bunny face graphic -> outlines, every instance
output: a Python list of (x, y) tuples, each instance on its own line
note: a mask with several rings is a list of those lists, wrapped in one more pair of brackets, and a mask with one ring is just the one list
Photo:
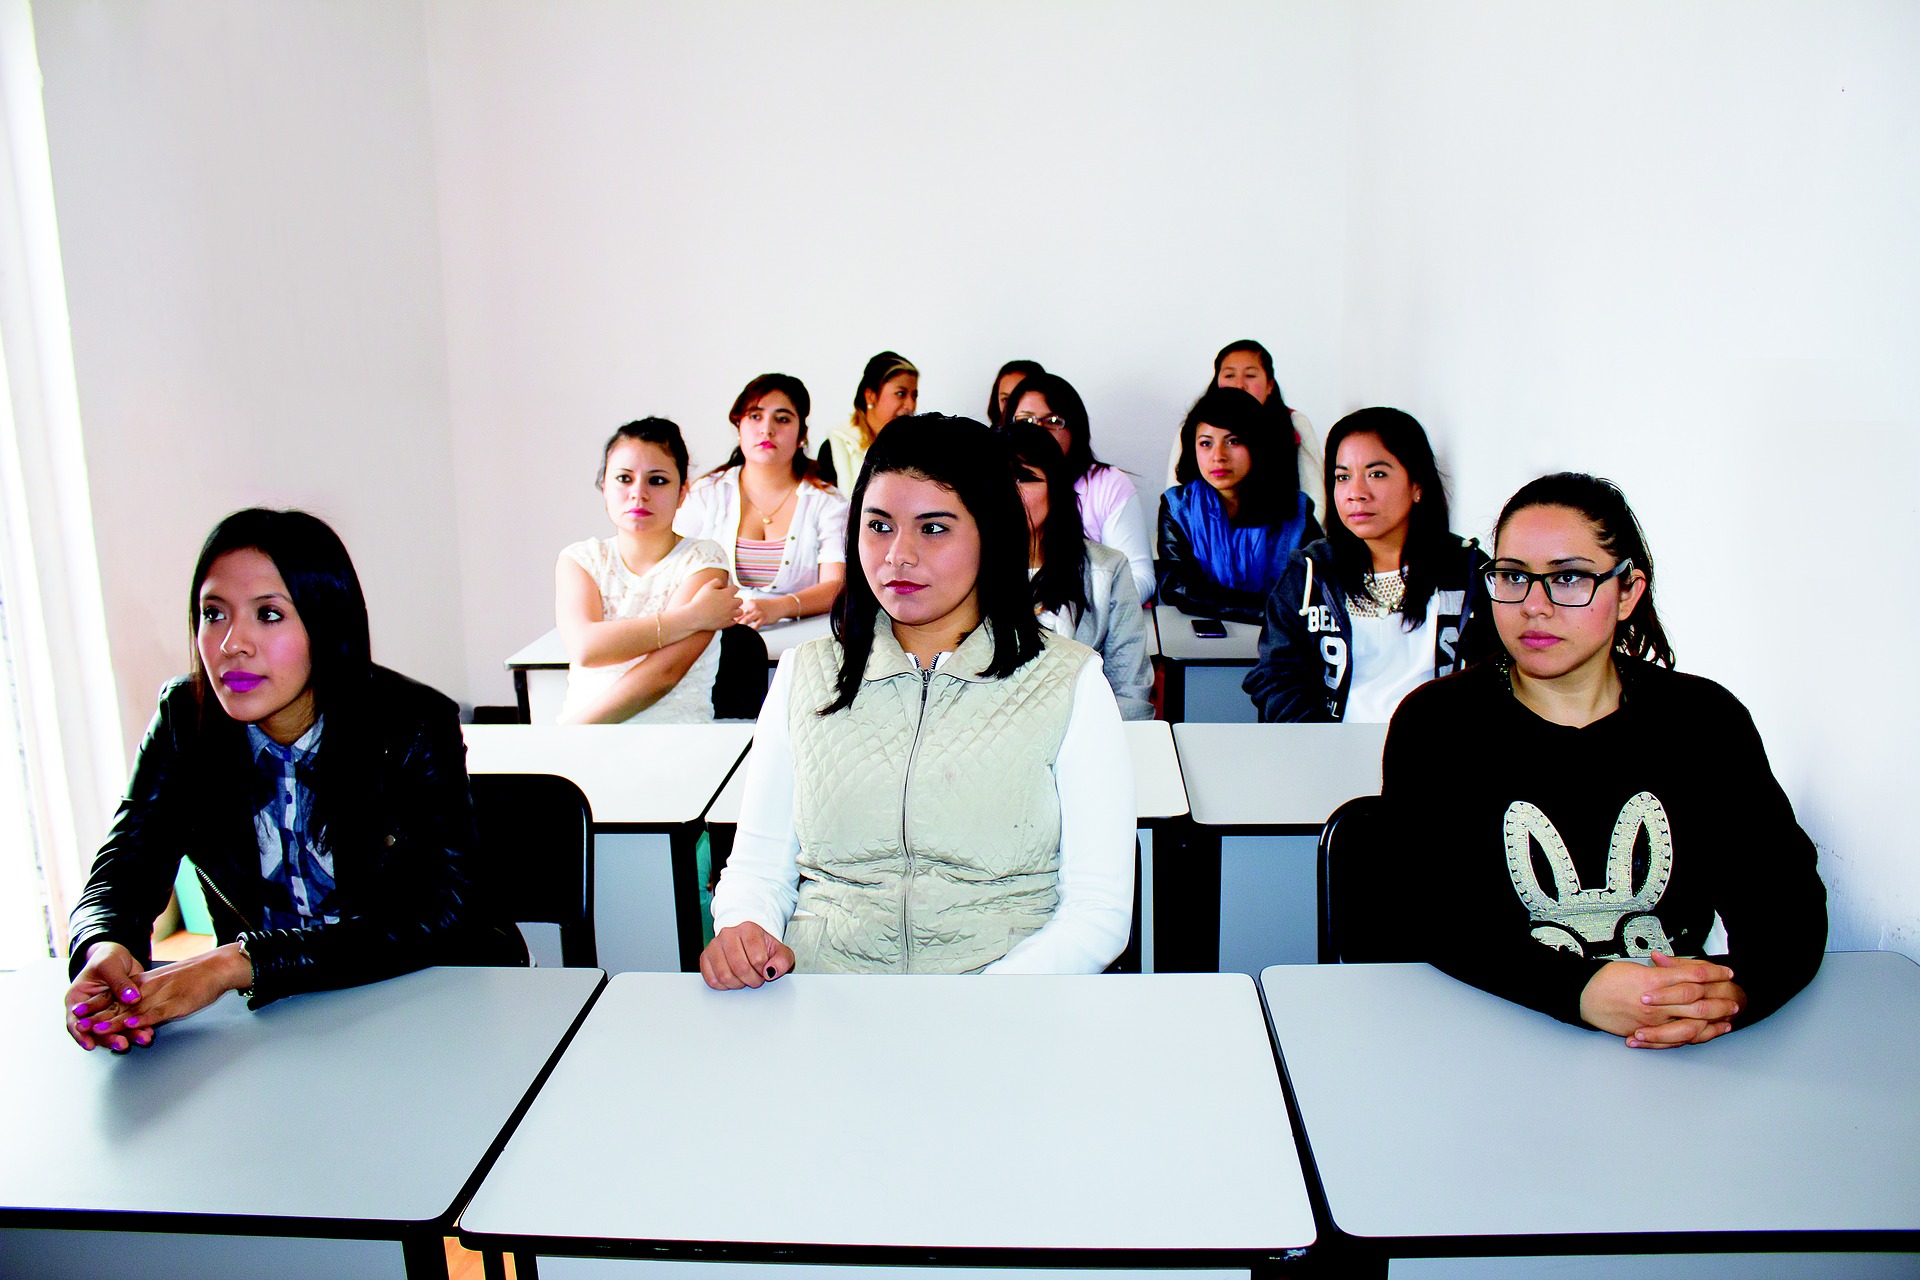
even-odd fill
[[(1543, 811), (1528, 801), (1514, 801), (1505, 813), (1503, 838), (1511, 883), (1530, 913), (1532, 936), (1544, 945), (1595, 959), (1643, 959), (1655, 951), (1673, 955), (1675, 949), (1654, 909), (1665, 890), (1673, 867), (1673, 842), (1665, 808), (1651, 792), (1640, 791), (1623, 804), (1609, 841), (1606, 884), (1584, 888), (1565, 842)], [(1650, 856), (1644, 880), (1634, 885), (1634, 849), (1640, 831), (1646, 831)], [(1537, 843), (1552, 878), (1551, 890), (1540, 883), (1532, 852)]]

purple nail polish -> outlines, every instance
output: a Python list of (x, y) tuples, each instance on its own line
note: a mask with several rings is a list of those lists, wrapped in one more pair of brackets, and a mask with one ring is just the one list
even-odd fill
[(124, 1021), (124, 1025), (129, 1028), (138, 1027), (140, 1019), (137, 1015), (127, 1017)]
[(79, 1002), (70, 1007), (70, 1011), (75, 1017), (80, 1017), (88, 1013), (88, 1006), (86, 1002)]
[(97, 1034), (106, 1032), (110, 1030), (112, 1025), (110, 1021), (96, 1021), (92, 1026), (92, 1031)]
[(127, 1002), (133, 1002), (137, 1001), (139, 997), (139, 993), (136, 988), (129, 986), (122, 991), (121, 995), (122, 999)]

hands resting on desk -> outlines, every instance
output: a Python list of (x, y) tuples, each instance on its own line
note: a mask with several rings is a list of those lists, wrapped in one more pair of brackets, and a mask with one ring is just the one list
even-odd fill
[(794, 965), (794, 952), (760, 926), (750, 921), (718, 930), (700, 957), (700, 971), (708, 985), (715, 989), (757, 988), (791, 971)]
[(197, 1012), (229, 990), (244, 990), (251, 982), (254, 970), (236, 943), (155, 970), (147, 971), (123, 944), (102, 941), (89, 948), (87, 961), (65, 997), (67, 1029), (75, 1042), (90, 1051), (101, 1044), (118, 1053), (152, 1044), (157, 1026)]
[(1660, 1049), (1705, 1042), (1733, 1030), (1732, 1019), (1747, 1002), (1746, 992), (1734, 980), (1731, 968), (1700, 959), (1682, 959), (1655, 952), (1651, 967), (1628, 961), (1611, 961), (1594, 974), (1581, 993), (1580, 1014), (1589, 1025), (1625, 1038), (1629, 1048)]

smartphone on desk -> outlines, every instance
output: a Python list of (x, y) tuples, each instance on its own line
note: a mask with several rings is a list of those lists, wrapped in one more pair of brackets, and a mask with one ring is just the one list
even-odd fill
[(1220, 619), (1208, 618), (1195, 618), (1190, 621), (1195, 637), (1211, 639), (1225, 638), (1227, 634), (1224, 624)]

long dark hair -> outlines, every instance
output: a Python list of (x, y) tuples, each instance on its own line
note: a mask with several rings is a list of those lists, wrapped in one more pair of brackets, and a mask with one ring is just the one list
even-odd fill
[[(999, 397), (999, 387), (1002, 380), (1010, 374), (1018, 374), (1023, 379), (1045, 373), (1044, 367), (1037, 361), (1026, 359), (1013, 359), (1003, 364), (995, 375), (990, 385), (985, 421), (991, 426), (998, 427), (1003, 425), (1006, 415), (1002, 413)], [(1010, 393), (1007, 403), (1010, 407), (1015, 403)]]
[(1323, 463), (1323, 484), (1331, 510), (1325, 528), (1340, 586), (1349, 596), (1372, 595), (1365, 576), (1372, 570), (1372, 554), (1364, 541), (1347, 528), (1338, 510), (1334, 479), (1340, 446), (1349, 436), (1375, 434), (1422, 494), (1411, 510), (1400, 560), (1407, 573), (1401, 607), (1403, 629), (1411, 631), (1425, 623), (1427, 608), (1439, 575), (1438, 562), (1451, 546), (1449, 503), (1444, 479), (1422, 424), (1404, 411), (1383, 406), (1357, 410), (1338, 421), (1328, 434)]
[[(728, 414), (728, 419), (737, 432), (744, 417), (769, 393), (778, 392), (786, 395), (793, 405), (799, 421), (798, 443), (791, 464), (792, 475), (798, 480), (817, 479), (817, 464), (806, 452), (810, 396), (801, 380), (793, 376), (775, 372), (762, 374), (751, 380), (737, 396)], [(744, 467), (744, 451), (737, 442), (725, 463), (706, 474), (713, 475), (731, 468)]]
[(680, 429), (676, 423), (660, 417), (648, 417), (619, 426), (607, 440), (595, 480), (595, 488), (604, 487), (608, 459), (613, 448), (623, 440), (651, 443), (667, 450), (677, 467), (681, 483), (686, 483), (689, 475), (689, 455)]
[(1194, 404), (1183, 421), (1180, 434), (1180, 452), (1174, 477), (1181, 486), (1201, 479), (1195, 456), (1195, 438), (1201, 424), (1232, 432), (1250, 452), (1250, 469), (1239, 490), (1239, 511), (1232, 523), (1241, 526), (1281, 526), (1299, 514), (1296, 446), (1290, 425), (1282, 436), (1276, 423), (1254, 396), (1238, 388), (1210, 388)]
[(851, 706), (863, 680), (880, 608), (863, 568), (859, 547), (866, 491), (875, 475), (908, 472), (952, 491), (972, 517), (980, 533), (981, 553), (976, 588), (980, 614), (994, 641), (993, 659), (983, 674), (995, 678), (1007, 677), (1041, 651), (1042, 642), (1027, 579), (1028, 528), (1004, 449), (993, 440), (987, 427), (976, 420), (939, 414), (917, 414), (893, 420), (869, 448), (852, 494), (846, 546), (847, 584), (834, 611), (834, 630), (843, 650), (835, 699), (817, 713), (824, 716)]
[(1005, 417), (1011, 421), (1021, 399), (1029, 393), (1038, 393), (1045, 399), (1051, 412), (1064, 418), (1069, 435), (1069, 442), (1064, 452), (1072, 480), (1076, 483), (1094, 469), (1109, 465), (1095, 457), (1091, 448), (1089, 416), (1083, 400), (1073, 386), (1058, 374), (1040, 373), (1025, 377), (1013, 390), (1008, 399)]
[(329, 823), (336, 811), (349, 814), (358, 807), (341, 799), (360, 795), (375, 753), (367, 739), (377, 710), (369, 705), (372, 665), (368, 615), (362, 586), (344, 544), (328, 523), (305, 511), (252, 508), (232, 513), (217, 524), (205, 540), (194, 568), (189, 601), (191, 680), (204, 736), (225, 746), (214, 756), (222, 789), (244, 795), (249, 764), (242, 729), (227, 716), (211, 686), (198, 651), (199, 594), (217, 558), (235, 550), (254, 549), (269, 557), (286, 586), (292, 606), (308, 636), (315, 711), (329, 717), (315, 761), (314, 828), (331, 845)]
[(1071, 608), (1075, 622), (1090, 607), (1085, 588), (1087, 550), (1072, 480), (1065, 458), (1051, 434), (1033, 423), (1010, 421), (996, 431), (1007, 449), (1017, 485), (1024, 470), (1034, 470), (1042, 476), (1048, 493), (1048, 516), (1039, 537), (1043, 563), (1032, 579), (1032, 599), (1044, 612)]
[(1253, 339), (1243, 339), (1231, 343), (1221, 349), (1214, 357), (1212, 386), (1217, 386), (1221, 369), (1227, 357), (1236, 352), (1249, 352), (1256, 356), (1272, 388), (1271, 394), (1264, 403), (1267, 409), (1287, 421), (1288, 429), (1291, 430), (1290, 416), (1293, 411), (1285, 400), (1283, 392), (1277, 380), (1272, 356), (1264, 345)]
[(1552, 506), (1567, 508), (1584, 518), (1592, 528), (1601, 547), (1620, 560), (1629, 560), (1646, 579), (1646, 589), (1628, 617), (1616, 623), (1613, 652), (1673, 668), (1675, 654), (1657, 613), (1654, 599), (1655, 569), (1641, 526), (1621, 491), (1612, 481), (1585, 473), (1563, 472), (1541, 477), (1522, 486), (1502, 508), (1495, 527), (1496, 548), (1501, 533), (1515, 513), (1531, 507)]

